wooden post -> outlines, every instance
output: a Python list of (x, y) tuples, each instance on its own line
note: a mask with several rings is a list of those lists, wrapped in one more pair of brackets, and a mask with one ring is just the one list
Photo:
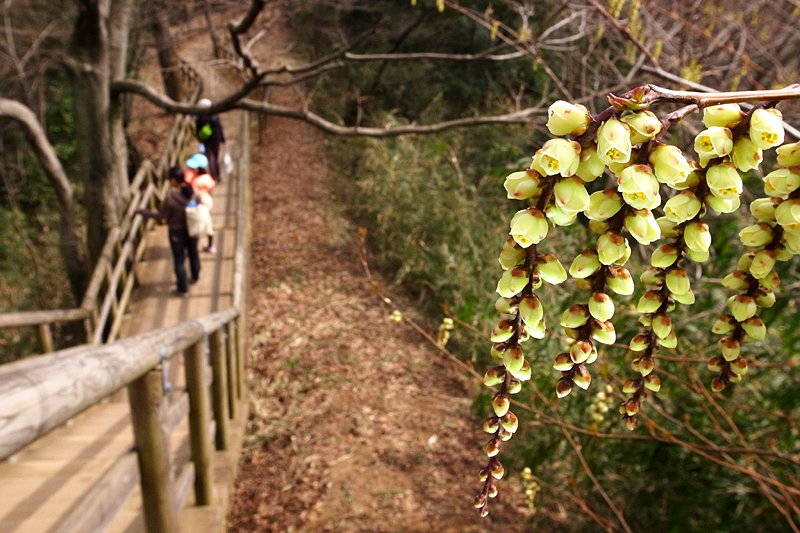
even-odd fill
[(213, 374), (212, 389), (214, 418), (216, 422), (216, 428), (215, 441), (217, 450), (228, 450), (228, 417), (229, 413), (227, 388), (228, 384), (226, 360), (222, 337), (222, 330), (218, 329), (209, 337), (210, 359)]
[(162, 429), (163, 405), (163, 386), (160, 371), (150, 371), (128, 385), (128, 389), (132, 423), (139, 461), (144, 516), (148, 533), (170, 533), (177, 532), (178, 526), (174, 502), (174, 484), (168, 438)]
[(228, 399), (230, 419), (236, 419), (238, 415), (238, 395), (237, 391), (238, 385), (238, 372), (234, 326), (232, 320), (225, 325), (226, 330), (226, 358), (228, 373), (227, 372), (228, 382)]
[(43, 353), (48, 353), (53, 352), (54, 348), (51, 329), (49, 323), (44, 323), (38, 325), (39, 333), (42, 345)]
[(240, 400), (244, 398), (245, 382), (244, 383), (245, 369), (245, 334), (244, 323), (246, 319), (244, 314), (244, 310), (241, 310), (236, 322), (236, 339), (237, 373), (237, 396)]
[(187, 390), (189, 394), (190, 407), (189, 420), (192, 457), (195, 468), (195, 498), (197, 505), (210, 505), (212, 500), (212, 487), (210, 475), (210, 463), (211, 447), (208, 439), (210, 410), (205, 375), (205, 350), (202, 343), (196, 343), (184, 351)]

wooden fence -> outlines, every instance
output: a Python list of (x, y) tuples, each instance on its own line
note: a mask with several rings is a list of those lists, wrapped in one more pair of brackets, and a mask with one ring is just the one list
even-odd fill
[[(210, 457), (213, 451), (230, 447), (229, 424), (243, 413), (246, 323), (244, 314), (248, 241), (249, 119), (245, 112), (242, 129), (242, 158), (239, 162), (237, 220), (232, 306), (225, 310), (169, 327), (97, 346), (76, 347), (0, 366), (0, 460), (8, 457), (122, 387), (127, 387), (136, 451), (122, 456), (81, 500), (56, 530), (61, 533), (74, 532), (88, 533), (99, 532), (109, 523), (138, 479), (141, 483), (144, 514), (148, 533), (171, 533), (178, 530), (178, 516), (191, 490), (198, 505), (212, 504)], [(118, 293), (113, 283), (128, 285), (116, 269), (136, 251), (129, 237), (122, 243), (117, 266), (104, 272), (110, 286), (98, 315), (113, 311), (127, 296), (109, 304), (109, 295)], [(190, 453), (170, 449), (170, 436), (188, 415)], [(134, 206), (146, 201), (152, 184), (148, 185)], [(129, 229), (119, 232), (129, 236), (139, 229), (134, 221)], [(176, 131), (186, 127), (176, 120)]]
[[(142, 163), (129, 187), (129, 202), (120, 225), (109, 233), (81, 304), (79, 308), (7, 313), (0, 314), (0, 329), (26, 327), (37, 327), (43, 353), (53, 352), (53, 346), (52, 325), (78, 321), (83, 321), (86, 342), (95, 345), (116, 340), (135, 280), (134, 267), (146, 250), (146, 236), (154, 221), (145, 222), (133, 213), (138, 208), (154, 207), (166, 194), (168, 186), (165, 179), (168, 168), (183, 163), (186, 149), (194, 140), (194, 122), (190, 116), (180, 114), (174, 120), (161, 157), (155, 164), (148, 160)], [(191, 93), (190, 101), (196, 101), (202, 90), (202, 80), (191, 67), (183, 62), (181, 71), (185, 85)]]

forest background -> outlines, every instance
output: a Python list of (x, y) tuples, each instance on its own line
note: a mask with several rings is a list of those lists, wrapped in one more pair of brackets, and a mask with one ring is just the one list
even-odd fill
[[(698, 84), (720, 90), (751, 90), (783, 87), (798, 81), (800, 39), (795, 30), (800, 10), (797, 2), (693, 1), (678, 5), (666, 0), (631, 1), (411, 2), (399, 1), (288, 1), (297, 36), (296, 51), (313, 61), (368, 32), (355, 53), (439, 53), (462, 57), (369, 61), (353, 58), (297, 85), (310, 107), (332, 123), (381, 129), (529, 110), (525, 124), (491, 125), (395, 138), (330, 137), (330, 150), (340, 182), (338, 199), (356, 223), (366, 229), (372, 259), (396, 290), (411, 295), (433, 331), (446, 313), (457, 322), (446, 349), (481, 373), (490, 361), (487, 333), (496, 320), (494, 288), (500, 271), (496, 258), (515, 209), (502, 186), (505, 175), (529, 167), (531, 156), (550, 135), (544, 127), (547, 106), (558, 99), (584, 103), (594, 114), (607, 107), (608, 92), (624, 92), (643, 83), (697, 89)], [(796, 260), (779, 266), (784, 285), (775, 306), (762, 313), (770, 334), (744, 349), (752, 370), (745, 381), (717, 396), (707, 393), (705, 363), (717, 350), (710, 328), (728, 296), (718, 281), (734, 268), (741, 251), (736, 233), (753, 219), (744, 211), (736, 215), (709, 219), (714, 237), (712, 260), (694, 269), (696, 305), (676, 311), (681, 344), (658, 364), (669, 378), (648, 407), (648, 422), (634, 434), (624, 429), (616, 414), (621, 382), (629, 372), (630, 352), (622, 345), (607, 348), (591, 390), (554, 403), (555, 376), (550, 362), (564, 341), (557, 331), (539, 344), (520, 434), (504, 453), (507, 472), (532, 471), (523, 481), (532, 505), (545, 511), (530, 516), (534, 526), (557, 514), (575, 513), (571, 520), (559, 520), (559, 530), (752, 531), (798, 530), (800, 443), (798, 436), (798, 329)], [(59, 215), (55, 193), (20, 129), (3, 120), (0, 125), (0, 310), (54, 309), (75, 304), (59, 249)], [(86, 225), (85, 181), (76, 152), (74, 93), (60, 60), (71, 39), (72, 2), (4, 1), (0, 94), (24, 102), (35, 112), (75, 189), (78, 226)], [(147, 56), (157, 52), (153, 3), (143, 2), (132, 27), (126, 70), (131, 78)], [(226, 9), (236, 2), (186, 1), (158, 11), (177, 37), (185, 14)], [(591, 230), (579, 223), (551, 238), (565, 258), (579, 254)], [(6, 330), (0, 339), (4, 359), (12, 360), (32, 350), (37, 340), (23, 331)], [(626, 343), (637, 331), (636, 294), (617, 309), (617, 337)], [(567, 285), (543, 296), (551, 324), (557, 324), (560, 303), (576, 299)], [(774, 160), (747, 177), (744, 201), (755, 196)], [(702, 125), (688, 119), (671, 141), (687, 148)], [(618, 523), (592, 516), (576, 501), (626, 517)], [(490, 392), (478, 393), (473, 407), (477, 417), (489, 413)], [(798, 108), (790, 102), (779, 105), (787, 123), (798, 125)], [(650, 252), (643, 247), (634, 251), (635, 270), (644, 270)], [(66, 327), (55, 332), (57, 342), (66, 345), (75, 333)], [(137, 166), (137, 144), (129, 139), (129, 169)]]

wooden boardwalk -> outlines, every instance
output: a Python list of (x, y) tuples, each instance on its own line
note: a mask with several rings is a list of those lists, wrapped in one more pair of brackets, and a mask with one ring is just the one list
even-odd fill
[[(144, 531), (138, 469), (126, 393), (123, 389), (108, 401), (93, 406), (0, 464), (0, 533), (41, 533), (106, 531), (132, 533)], [(216, 254), (201, 253), (201, 280), (190, 288), (189, 298), (171, 295), (175, 288), (172, 258), (165, 226), (157, 226), (149, 235), (143, 261), (135, 268), (139, 287), (134, 291), (119, 337), (126, 337), (173, 325), (231, 307), (232, 297), (238, 197), (237, 184), (233, 176), (226, 176), (212, 192), (214, 203), (212, 215), (217, 234), (215, 238)], [(112, 477), (123, 484), (117, 486), (117, 502), (124, 501), (119, 512), (107, 516), (104, 523), (93, 525), (94, 529), (80, 522), (83, 512), (79, 502), (94, 491), (108, 491), (103, 481)], [(185, 522), (200, 521), (206, 531), (220, 528), (224, 522), (224, 512), (218, 508), (203, 508), (200, 517), (191, 518), (192, 491), (187, 489), (186, 507), (181, 520), (184, 531), (201, 531)], [(175, 426), (171, 442), (171, 453), (183, 463), (190, 454), (188, 443), (188, 425), (185, 418)], [(224, 116), (229, 148), (235, 161), (241, 147), (236, 144), (241, 120), (238, 112)], [(168, 372), (176, 393), (168, 395), (176, 401), (183, 386), (182, 369), (174, 365)], [(232, 473), (241, 438), (232, 438), (234, 460), (216, 464), (219, 475)], [(225, 503), (225, 495), (217, 494), (215, 499)]]

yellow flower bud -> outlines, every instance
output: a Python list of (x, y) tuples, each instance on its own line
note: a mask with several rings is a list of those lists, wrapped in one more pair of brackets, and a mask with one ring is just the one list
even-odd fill
[(559, 371), (569, 371), (573, 367), (574, 363), (570, 357), (569, 353), (564, 352), (557, 355), (553, 368)]
[(684, 229), (684, 240), (687, 247), (691, 250), (705, 252), (709, 249), (711, 242), (711, 237), (708, 224), (701, 222), (694, 222), (686, 225)]
[(511, 298), (523, 290), (530, 280), (530, 276), (528, 272), (521, 268), (514, 268), (505, 271), (498, 282), (496, 290), (500, 296), (507, 298)]
[(647, 165), (633, 165), (624, 169), (620, 175), (618, 189), (622, 194), (623, 200), (634, 208), (639, 209), (645, 208), (650, 209), (654, 208), (660, 205), (659, 184), (653, 173), (652, 169)]
[(644, 244), (649, 244), (661, 237), (660, 231), (660, 227), (649, 209), (637, 209), (630, 215), (626, 216), (623, 222), (624, 226), (639, 243)]
[(731, 296), (727, 301), (727, 305), (731, 310), (734, 317), (738, 322), (742, 322), (754, 316), (758, 307), (753, 297), (742, 294)]
[(707, 169), (706, 179), (709, 189), (714, 196), (724, 199), (729, 199), (739, 196), (743, 189), (741, 177), (732, 163), (724, 162)]
[(776, 301), (775, 292), (763, 286), (762, 286), (755, 292), (755, 302), (758, 307), (767, 308), (772, 307)]
[(515, 314), (518, 308), (513, 299), (511, 298), (500, 297), (496, 302), (495, 305), (496, 310), (501, 314)]
[(765, 192), (768, 196), (775, 197), (787, 196), (800, 187), (800, 175), (798, 167), (784, 168), (777, 169), (767, 175), (764, 179), (764, 188)]
[[(484, 384), (488, 387), (492, 387), (498, 385), (504, 381), (506, 376), (506, 371), (505, 367), (501, 366), (495, 366), (488, 369), (484, 377)], [(486, 431), (489, 432), (493, 432), (496, 430), (496, 426), (492, 431)], [(488, 418), (487, 422), (491, 420)], [(486, 424), (485, 427), (486, 430)]]
[(652, 320), (652, 328), (657, 337), (660, 339), (667, 337), (672, 330), (672, 322), (671, 318), (667, 315), (655, 315)]
[(650, 344), (650, 339), (648, 335), (640, 333), (633, 337), (630, 344), (630, 349), (635, 352), (644, 351)]
[(750, 276), (748, 272), (738, 270), (729, 274), (723, 279), (722, 284), (726, 287), (733, 290), (748, 290), (750, 286)]
[(661, 233), (662, 237), (671, 238), (676, 238), (681, 235), (681, 231), (677, 228), (675, 223), (671, 221), (666, 217), (660, 217), (655, 220), (659, 226)]
[(548, 253), (538, 258), (536, 263), (538, 275), (545, 281), (551, 284), (559, 284), (566, 280), (567, 274), (563, 266), (554, 254)]
[(509, 411), (501, 418), (501, 424), (505, 430), (511, 433), (515, 433), (518, 428), (518, 418), (513, 413)]
[(585, 390), (590, 386), (591, 380), (591, 375), (587, 368), (582, 364), (576, 365), (576, 371), (573, 377), (574, 384)]
[(800, 232), (800, 199), (790, 199), (782, 202), (775, 210), (775, 216), (777, 223), (781, 225), (786, 231), (796, 232)]
[(599, 260), (597, 251), (592, 249), (587, 249), (574, 259), (569, 270), (570, 275), (576, 278), (585, 278), (592, 275), (600, 269), (601, 265)]
[(777, 260), (777, 255), (775, 251), (771, 250), (758, 250), (755, 255), (749, 269), (751, 275), (757, 279), (761, 279), (767, 276), (773, 269)]
[(510, 234), (521, 247), (525, 248), (538, 243), (545, 238), (548, 232), (548, 225), (546, 217), (539, 209), (533, 208), (529, 208), (517, 212), (511, 220), (511, 227)]
[(577, 365), (588, 360), (594, 350), (596, 354), (596, 350), (591, 342), (584, 340), (577, 340), (570, 348), (570, 357)]
[(772, 226), (762, 221), (761, 223), (744, 228), (739, 233), (740, 240), (744, 246), (753, 247), (758, 247), (763, 246), (772, 241), (773, 231)]
[(523, 364), (519, 370), (513, 372), (509, 371), (515, 379), (522, 381), (526, 381), (530, 380), (531, 376), (531, 368), (528, 362), (524, 360)]
[(718, 214), (732, 213), (738, 209), (740, 205), (740, 199), (737, 195), (731, 198), (722, 198), (718, 197), (713, 194), (709, 194), (704, 199), (706, 204), (710, 207)]
[(572, 381), (565, 381), (563, 378), (557, 382), (556, 391), (558, 398), (562, 398), (570, 394), (572, 387)]
[(499, 259), (499, 261), (503, 269), (507, 270), (523, 263), (525, 259), (526, 253), (524, 249), (517, 245), (513, 238), (509, 238), (503, 245)]
[(655, 267), (666, 268), (672, 265), (678, 259), (678, 250), (673, 246), (669, 244), (665, 244), (654, 251), (651, 257), (651, 265)]
[(578, 136), (585, 132), (591, 120), (590, 115), (586, 107), (580, 104), (574, 104), (560, 100), (553, 103), (548, 110), (548, 116), (547, 127), (551, 134), (556, 136), (571, 135)]
[(626, 238), (618, 233), (609, 231), (600, 236), (597, 242), (597, 249), (600, 262), (605, 265), (610, 265), (614, 264), (622, 267), (630, 256), (631, 250)]
[(658, 287), (663, 286), (664, 282), (665, 273), (663, 269), (658, 267), (650, 267), (643, 272), (640, 276), (640, 281), (644, 284), (650, 286), (654, 286)]
[(741, 346), (740, 341), (732, 337), (724, 336), (717, 344), (720, 349), (722, 354), (726, 361), (732, 361), (739, 357)]
[(740, 376), (744, 376), (747, 373), (748, 367), (746, 360), (740, 356), (730, 362), (731, 364), (731, 369), (735, 372)]
[(749, 208), (752, 215), (759, 220), (768, 222), (775, 221), (775, 212), (776, 208), (781, 202), (781, 200), (776, 198), (760, 198), (752, 201)]
[(744, 136), (734, 142), (734, 147), (731, 156), (733, 163), (739, 171), (746, 172), (752, 169), (757, 169), (763, 159), (762, 149), (757, 146), (748, 136)]
[(590, 200), (583, 182), (579, 177), (573, 177), (561, 179), (554, 185), (553, 192), (556, 204), (563, 210), (567, 212), (575, 213), (584, 211), (589, 204)]
[(636, 144), (648, 141), (661, 131), (662, 125), (657, 116), (652, 111), (644, 110), (621, 118), (621, 121), (628, 125), (631, 132), (631, 143)]
[(491, 333), (491, 338), (492, 342), (503, 342), (509, 339), (513, 335), (516, 330), (513, 324), (506, 320), (502, 320), (494, 328)]
[(621, 195), (614, 189), (609, 188), (602, 191), (598, 191), (592, 194), (589, 198), (589, 204), (583, 214), (591, 220), (603, 221), (612, 217), (623, 207), (623, 201)]
[(666, 273), (665, 280), (666, 284), (671, 293), (679, 295), (683, 294), (690, 290), (690, 281), (687, 272), (682, 269), (671, 269)]
[(534, 157), (534, 161), (537, 171), (540, 167), (547, 176), (551, 175), (560, 174), (561, 176), (568, 177), (573, 175), (577, 169), (580, 162), (580, 155), (581, 147), (577, 142), (564, 139), (551, 139), (546, 142)]
[(778, 164), (785, 167), (800, 166), (800, 142), (790, 144), (786, 144), (777, 148), (777, 160)]
[(708, 370), (712, 372), (720, 372), (724, 369), (725, 362), (724, 357), (716, 356), (709, 360), (708, 365)]
[(742, 327), (747, 335), (753, 339), (760, 340), (764, 339), (766, 335), (766, 327), (762, 319), (756, 317), (752, 317), (741, 323)]
[(648, 290), (640, 299), (637, 305), (637, 311), (643, 314), (656, 312), (662, 305), (661, 295), (656, 291), (652, 290)]
[(704, 108), (703, 113), (703, 122), (707, 128), (714, 127), (723, 127), (731, 129), (735, 128), (741, 121), (744, 114), (737, 103), (731, 104), (721, 104)]
[(591, 335), (594, 340), (603, 344), (610, 345), (616, 341), (615, 329), (612, 323), (609, 321), (602, 322), (595, 319), (592, 323), (592, 330)]
[(534, 295), (521, 299), (518, 307), (519, 309), (519, 313), (525, 324), (532, 325), (536, 325), (543, 319), (543, 307), (537, 296)]
[(726, 334), (734, 331), (738, 323), (732, 315), (727, 315), (727, 314), (719, 317), (714, 324), (712, 328), (712, 332), (716, 334)]
[(694, 294), (690, 288), (685, 293), (679, 294), (672, 293), (672, 298), (678, 303), (686, 305), (693, 305), (695, 302), (695, 298)]
[(782, 241), (785, 246), (787, 251), (791, 252), (793, 254), (800, 254), (800, 232), (785, 232), (782, 236)]
[(614, 311), (614, 305), (612, 300), (606, 293), (600, 292), (595, 292), (590, 299), (588, 306), (590, 315), (599, 321), (606, 321), (613, 317)]
[(659, 182), (672, 185), (685, 181), (693, 170), (691, 166), (677, 147), (670, 145), (660, 145), (653, 150), (649, 157), (649, 161), (653, 168), (656, 177)]
[(634, 288), (634, 284), (630, 272), (626, 269), (622, 267), (608, 267), (606, 274), (606, 285), (617, 294), (624, 295), (632, 295)]
[(601, 162), (606, 165), (614, 163), (625, 163), (630, 160), (631, 152), (631, 143), (630, 134), (627, 127), (623, 123), (616, 119), (610, 119), (601, 125), (598, 130), (597, 145), (598, 156)]
[(540, 177), (537, 171), (531, 170), (525, 170), (527, 171), (515, 172), (506, 177), (504, 184), (504, 188), (506, 189), (508, 198), (522, 200), (533, 197), (536, 198), (540, 197), (543, 191), (539, 186), (540, 182)]
[(554, 225), (566, 227), (571, 226), (577, 219), (577, 212), (565, 210), (555, 203), (552, 203), (545, 208), (545, 215)]
[(591, 182), (603, 174), (606, 165), (600, 160), (595, 144), (581, 150), (579, 167), (574, 174), (579, 177), (585, 182)]
[(676, 223), (683, 223), (695, 217), (701, 211), (702, 204), (693, 192), (686, 190), (669, 199), (664, 205), (664, 212), (669, 220)]
[(500, 392), (497, 392), (492, 399), (492, 406), (496, 416), (501, 417), (507, 413), (509, 409), (510, 403), (508, 394)]
[(731, 153), (733, 146), (732, 134), (729, 128), (714, 126), (703, 131), (696, 137), (694, 145), (695, 152), (700, 156), (702, 165), (703, 160), (707, 160), (725, 156)]
[[(660, 345), (665, 348), (671, 349), (677, 347), (677, 337), (673, 329), (665, 338), (659, 340)], [(690, 292), (686, 294), (688, 294), (692, 291), (688, 291)]]
[(751, 116), (750, 123), (750, 137), (757, 146), (763, 149), (767, 149), (779, 146), (784, 142), (784, 132), (781, 112), (774, 108), (766, 109), (755, 109)]

